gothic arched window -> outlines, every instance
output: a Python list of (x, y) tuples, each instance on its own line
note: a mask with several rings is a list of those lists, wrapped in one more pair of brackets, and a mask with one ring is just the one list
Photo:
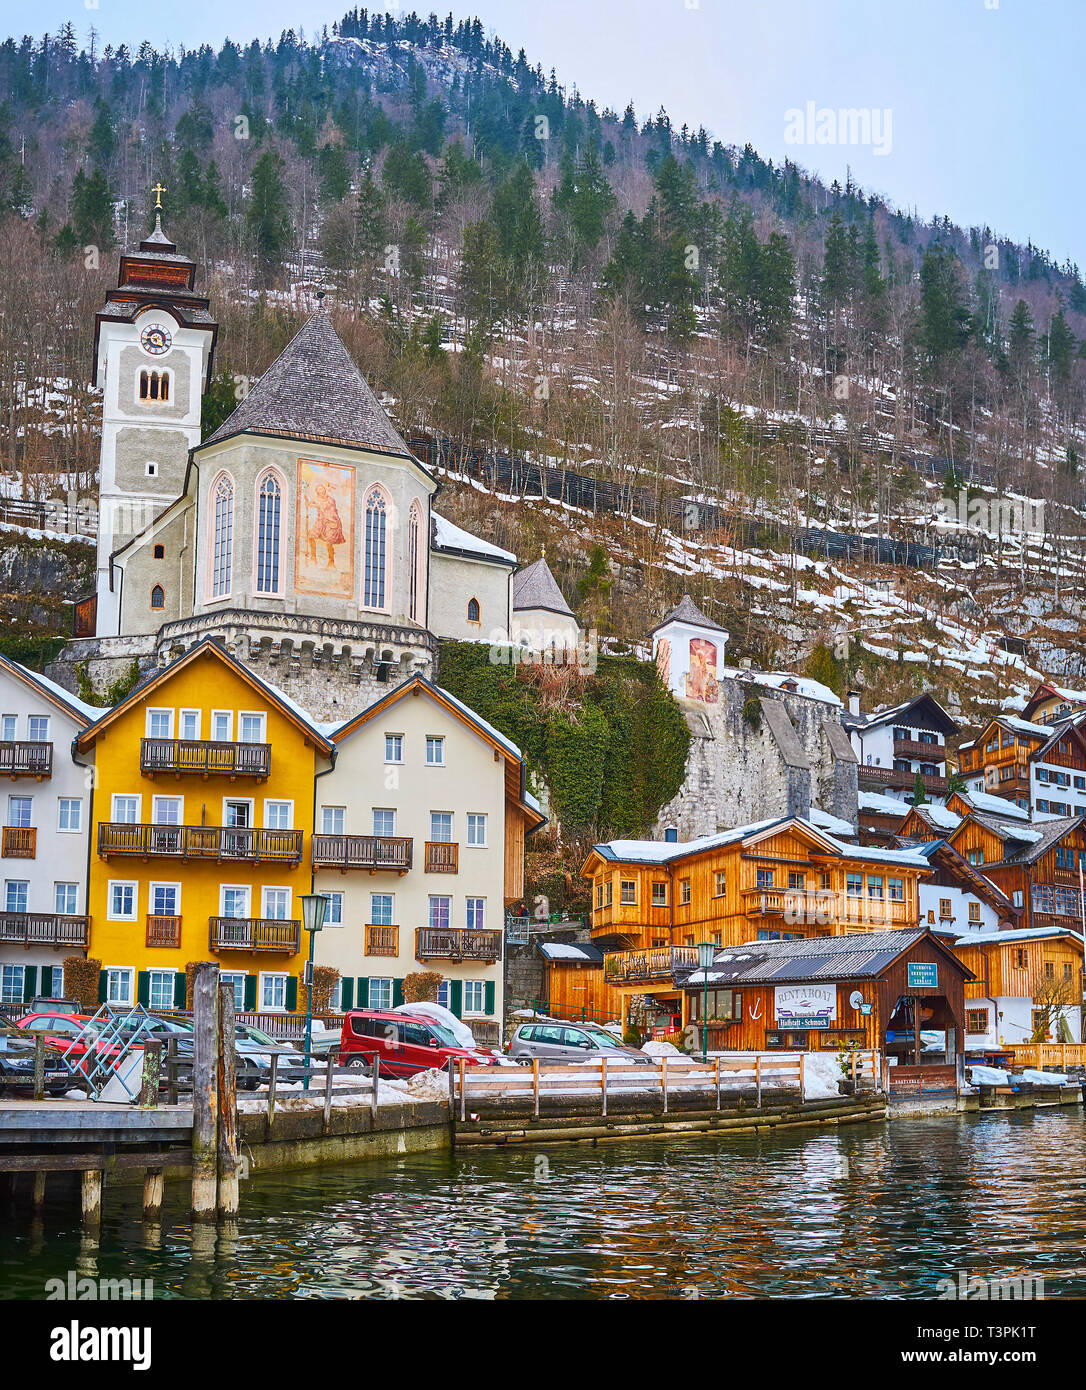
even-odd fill
[(231, 479), (225, 473), (218, 480), (213, 492), (213, 539), (212, 562), (212, 598), (230, 593), (232, 568), (233, 486)]
[(164, 590), (162, 586), (156, 584), (151, 590), (150, 606), (152, 610), (160, 610), (164, 608)]
[(478, 599), (473, 597), (468, 601), (467, 608), (467, 620), (471, 623), (476, 623), (480, 622), (480, 605)]
[(261, 483), (258, 495), (258, 516), (256, 566), (256, 593), (275, 594), (279, 592), (281, 488), (278, 478), (269, 472)]
[(375, 488), (367, 496), (365, 512), (364, 607), (385, 608), (387, 518), (387, 511), (384, 497), (379, 489)]
[(409, 617), (413, 620), (417, 620), (418, 614), (419, 577), (420, 559), (419, 548), (420, 514), (417, 504), (412, 503), (409, 521), (408, 552), (409, 584)]

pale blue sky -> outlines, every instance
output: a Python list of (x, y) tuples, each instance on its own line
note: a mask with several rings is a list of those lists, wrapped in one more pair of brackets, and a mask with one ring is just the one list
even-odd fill
[[(423, 3), (414, 9), (479, 18), (510, 45), (599, 103), (621, 110), (632, 98), (640, 118), (664, 105), (676, 127), (703, 125), (726, 143), (750, 143), (766, 157), (790, 157), (828, 179), (844, 177), (848, 165), (859, 183), (927, 216), (945, 212), (964, 225), (982, 224), (1086, 265), (1082, 186), (1086, 152), (1086, 122), (1077, 99), (1086, 22), (1086, 0), (476, 0), (466, 7)], [(291, 25), (313, 36), (349, 8), (345, 0), (96, 0), (39, 0), (31, 7), (0, 0), (0, 30), (21, 36), (32, 18), (36, 37), (71, 18), (82, 36), (92, 23), (104, 42), (196, 44), (274, 36)], [(869, 146), (789, 143), (785, 137), (788, 110), (814, 106), (891, 111), (890, 153), (880, 156)]]

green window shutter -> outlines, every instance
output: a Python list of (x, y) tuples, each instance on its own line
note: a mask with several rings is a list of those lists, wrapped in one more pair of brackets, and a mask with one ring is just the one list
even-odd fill
[(175, 973), (174, 996), (174, 1007), (182, 1010), (186, 1007), (187, 985), (186, 972), (180, 971)]
[(145, 1007), (149, 1004), (149, 971), (139, 971), (137, 977), (137, 1002)]
[(99, 972), (98, 999), (99, 1003), (105, 1003), (107, 1000), (107, 975), (105, 969)]
[(495, 1009), (495, 1002), (496, 986), (494, 980), (489, 980), (485, 982), (484, 996), (485, 994), (485, 1014), (493, 1016)]
[(289, 976), (286, 982), (285, 1003), (287, 1012), (295, 1012), (297, 1009), (298, 981), (296, 976)]
[(345, 1012), (353, 1008), (354, 980), (352, 977), (342, 977), (341, 982), (341, 1009)]
[(37, 983), (38, 969), (34, 966), (28, 966), (24, 968), (23, 1000), (27, 1003), (31, 1002), (37, 993)]
[(404, 1003), (403, 987), (404, 981), (402, 978), (398, 979), (394, 978), (392, 992), (392, 1007), (396, 1008)]
[(54, 974), (54, 967), (50, 966), (41, 967), (41, 993), (43, 997), (54, 998), (55, 994), (53, 986)]
[(367, 1008), (369, 1005), (369, 977), (358, 977), (356, 994), (357, 1004), (358, 1008)]
[(449, 983), (449, 1003), (450, 1011), (458, 1018), (462, 1018), (462, 981), (458, 980), (451, 980)]
[(244, 1007), (246, 1011), (255, 1011), (257, 1003), (257, 976), (254, 974), (246, 974), (244, 982), (244, 991), (243, 995), (244, 1003)]

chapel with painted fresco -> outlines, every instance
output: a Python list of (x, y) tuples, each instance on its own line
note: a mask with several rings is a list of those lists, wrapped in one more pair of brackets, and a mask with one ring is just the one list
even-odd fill
[(196, 287), (196, 265), (165, 235), (159, 213), (154, 232), (120, 260), (119, 282), (96, 317), (93, 378), (104, 393), (96, 592), (77, 607), (76, 636), (51, 674), (71, 690), (78, 667), (102, 690), (137, 661), (145, 674), (209, 637), (277, 683), (318, 719), (340, 719), (411, 675), (433, 675), (437, 638), (490, 639), (513, 630), (515, 555), (470, 534), (434, 510), (439, 481), (399, 434), (337, 334), (329, 309), (322, 303), (258, 380), (238, 381), (236, 409), (215, 430), (202, 438), (201, 401), (212, 374), (217, 329), (209, 301)]

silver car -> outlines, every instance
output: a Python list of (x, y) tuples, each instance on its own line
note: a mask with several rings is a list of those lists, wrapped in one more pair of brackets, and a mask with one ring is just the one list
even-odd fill
[(574, 1024), (563, 1022), (548, 1021), (522, 1024), (515, 1029), (510, 1042), (508, 1055), (516, 1061), (527, 1064), (533, 1059), (578, 1062), (596, 1060), (604, 1055), (636, 1062), (651, 1063), (650, 1056), (624, 1044), (603, 1028), (591, 1023)]

